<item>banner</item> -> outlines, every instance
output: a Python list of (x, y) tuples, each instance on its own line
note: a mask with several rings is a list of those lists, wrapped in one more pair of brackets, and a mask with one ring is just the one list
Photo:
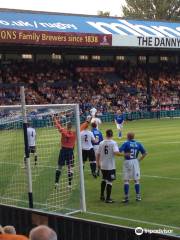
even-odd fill
[(112, 46), (127, 47), (132, 47), (157, 48), (169, 48), (173, 49), (174, 48), (179, 48), (180, 50), (180, 37), (178, 38), (159, 37), (142, 37), (136, 36), (138, 37), (132, 36), (125, 36), (113, 35), (112, 38)]
[(119, 18), (91, 16), (85, 16), (51, 13), (19, 11), (4, 11), (0, 10), (0, 42), (3, 43), (7, 42), (37, 44), (60, 45), (98, 46), (111, 46), (111, 40), (113, 36), (113, 46), (147, 47), (168, 48), (179, 48), (180, 28), (180, 23), (178, 22), (155, 21), (135, 20), (128, 20)]
[(39, 31), (62, 32), (82, 33), (103, 34), (118, 34), (122, 36), (140, 36), (171, 37), (180, 37), (180, 22), (155, 21), (135, 20), (128, 20), (120, 18), (91, 16), (83, 16), (63, 14), (60, 13), (58, 14), (38, 12), (16, 11), (4, 11), (0, 10), (0, 29), (20, 30), (33, 31)]
[(41, 31), (43, 32), (33, 31), (26, 31), (12, 30), (2, 29), (4, 30), (0, 30), (0, 43), (14, 43), (29, 44), (50, 45), (63, 45), (90, 46), (111, 46), (112, 44), (112, 37), (111, 35), (99, 34), (89, 34), (71, 33), (53, 32)]
[(87, 73), (85, 72), (89, 73), (93, 72), (94, 74), (94, 72), (99, 73), (107, 73), (107, 72), (111, 73), (113, 72), (114, 74), (115, 68), (113, 67), (77, 67), (76, 70), (76, 72), (80, 72), (83, 73), (81, 72)]

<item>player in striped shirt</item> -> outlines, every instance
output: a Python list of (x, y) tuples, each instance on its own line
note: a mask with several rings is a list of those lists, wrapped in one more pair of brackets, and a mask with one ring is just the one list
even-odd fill
[[(67, 128), (62, 127), (60, 123), (56, 117), (54, 119), (54, 124), (55, 126), (58, 130), (61, 135), (61, 140), (60, 145), (61, 149), (60, 149), (58, 161), (58, 166), (56, 170), (55, 179), (55, 189), (58, 185), (59, 181), (62, 170), (63, 165), (67, 165), (68, 169), (68, 186), (71, 187), (72, 177), (73, 179), (73, 173), (72, 169), (74, 162), (74, 156), (73, 152), (76, 140), (76, 132), (72, 130), (72, 123), (70, 122), (67, 123)], [(87, 127), (89, 123), (89, 121), (84, 122), (86, 123), (81, 124), (81, 128), (80, 126), (81, 131)]]

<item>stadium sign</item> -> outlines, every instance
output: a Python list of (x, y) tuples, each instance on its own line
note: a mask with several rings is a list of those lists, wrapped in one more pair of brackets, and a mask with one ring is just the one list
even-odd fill
[[(106, 36), (111, 36), (113, 39), (113, 46), (150, 47), (179, 48), (180, 28), (180, 23), (172, 22), (145, 21), (135, 20), (128, 20), (109, 17), (104, 17), (82, 16), (73, 15), (42, 13), (17, 12), (9, 11), (11, 12), (0, 11), (0, 30), (14, 31), (18, 41), (22, 40), (18, 33), (23, 31), (34, 32), (40, 35), (39, 40), (34, 40), (34, 43), (39, 42), (43, 42), (41, 32), (55, 36), (51, 39), (56, 39), (57, 34), (63, 38), (61, 39), (69, 39), (68, 34), (73, 34), (75, 40), (77, 35), (79, 36), (78, 40), (73, 42), (75, 43), (81, 41), (82, 45), (85, 44), (91, 43), (91, 39), (87, 41), (88, 37), (82, 40), (81, 36), (87, 35), (88, 36), (92, 34), (95, 38), (99, 35)], [(58, 40), (56, 41), (60, 43), (69, 44), (73, 43), (72, 41)], [(110, 37), (107, 37), (108, 40), (105, 39), (105, 45), (112, 45), (109, 41)], [(101, 44), (99, 39), (97, 46)]]
[(50, 32), (44, 31), (26, 31), (1, 29), (0, 32), (0, 43), (16, 43), (27, 44), (48, 45), (65, 45), (86, 46), (111, 46), (112, 44), (112, 36), (110, 35), (101, 34), (97, 34), (65, 33)]
[(102, 33), (107, 34), (118, 34), (122, 36), (130, 36), (128, 35), (137, 36), (146, 36), (167, 37), (180, 37), (180, 23), (161, 22), (143, 21), (129, 20), (125, 20), (113, 19), (113, 21), (109, 22), (110, 21), (106, 22), (100, 21), (96, 22), (88, 21), (87, 23), (97, 29)]
[(125, 36), (113, 35), (112, 42), (112, 46), (132, 47), (137, 47), (156, 48), (180, 48), (180, 37), (178, 38), (160, 37), (150, 37), (136, 36), (138, 37), (132, 36)]

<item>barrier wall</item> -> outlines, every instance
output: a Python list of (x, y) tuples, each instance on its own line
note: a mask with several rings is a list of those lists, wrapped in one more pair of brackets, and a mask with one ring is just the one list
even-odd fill
[(115, 225), (111, 225), (93, 221), (89, 221), (81, 219), (68, 216), (58, 215), (47, 213), (41, 213), (36, 211), (3, 205), (0, 205), (0, 224), (4, 226), (5, 225), (14, 225), (18, 233), (24, 234), (28, 236), (29, 231), (35, 226), (41, 224), (45, 224), (51, 227), (57, 232), (58, 236), (58, 240), (171, 240), (180, 239), (180, 237), (166, 236), (158, 234), (144, 234), (140, 236), (137, 236), (133, 228), (128, 228), (122, 227)]
[[(180, 117), (180, 110), (176, 110), (172, 111), (167, 111), (151, 112), (147, 111), (137, 112), (125, 113), (125, 119), (129, 121), (143, 119), (152, 119), (169, 118), (173, 118)], [(33, 127), (37, 128), (41, 127), (45, 127), (49, 125), (51, 123), (48, 116), (47, 116), (40, 119), (37, 118), (39, 117), (35, 117), (31, 118), (31, 123)], [(100, 117), (103, 122), (110, 122), (114, 121), (114, 113), (107, 113), (100, 116)], [(1, 122), (0, 125), (0, 130), (3, 129), (7, 128), (7, 123), (2, 124)], [(22, 122), (20, 119), (19, 121), (16, 125), (16, 128), (22, 128)], [(81, 122), (85, 121), (87, 116), (81, 116)], [(8, 123), (8, 129), (12, 127), (13, 129), (13, 123)]]
[[(154, 119), (167, 118), (180, 117), (180, 110), (175, 110), (171, 111), (160, 111), (156, 112), (142, 111), (137, 112), (125, 113), (125, 118), (126, 120), (130, 120), (147, 119)], [(101, 116), (102, 121), (105, 122), (109, 122), (114, 121), (114, 113), (108, 113)]]

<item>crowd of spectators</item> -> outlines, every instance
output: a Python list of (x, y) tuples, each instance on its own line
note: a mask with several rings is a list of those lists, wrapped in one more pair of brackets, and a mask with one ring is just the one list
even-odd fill
[(80, 103), (81, 112), (85, 112), (92, 107), (96, 107), (100, 114), (113, 111), (119, 107), (128, 112), (139, 111), (146, 110), (150, 104), (153, 110), (160, 106), (162, 110), (177, 107), (180, 103), (180, 69), (172, 68), (171, 66), (149, 65), (132, 65), (128, 63), (117, 63), (104, 67), (103, 64), (99, 67), (89, 65), (81, 66), (81, 63), (75, 65), (71, 64), (59, 64), (45, 61), (41, 61), (37, 63), (27, 62), (9, 62), (1, 64), (0, 73), (0, 105), (13, 104), (20, 104), (19, 85), (25, 85), (26, 89), (26, 100), (27, 104), (65, 103)]
[(0, 224), (0, 240), (36, 240), (57, 240), (57, 235), (55, 231), (49, 227), (45, 225), (40, 225), (36, 227), (35, 227), (29, 232), (29, 236), (28, 237), (24, 235), (20, 234), (17, 234), (16, 231), (15, 227), (11, 225), (9, 225), (2, 227)]

